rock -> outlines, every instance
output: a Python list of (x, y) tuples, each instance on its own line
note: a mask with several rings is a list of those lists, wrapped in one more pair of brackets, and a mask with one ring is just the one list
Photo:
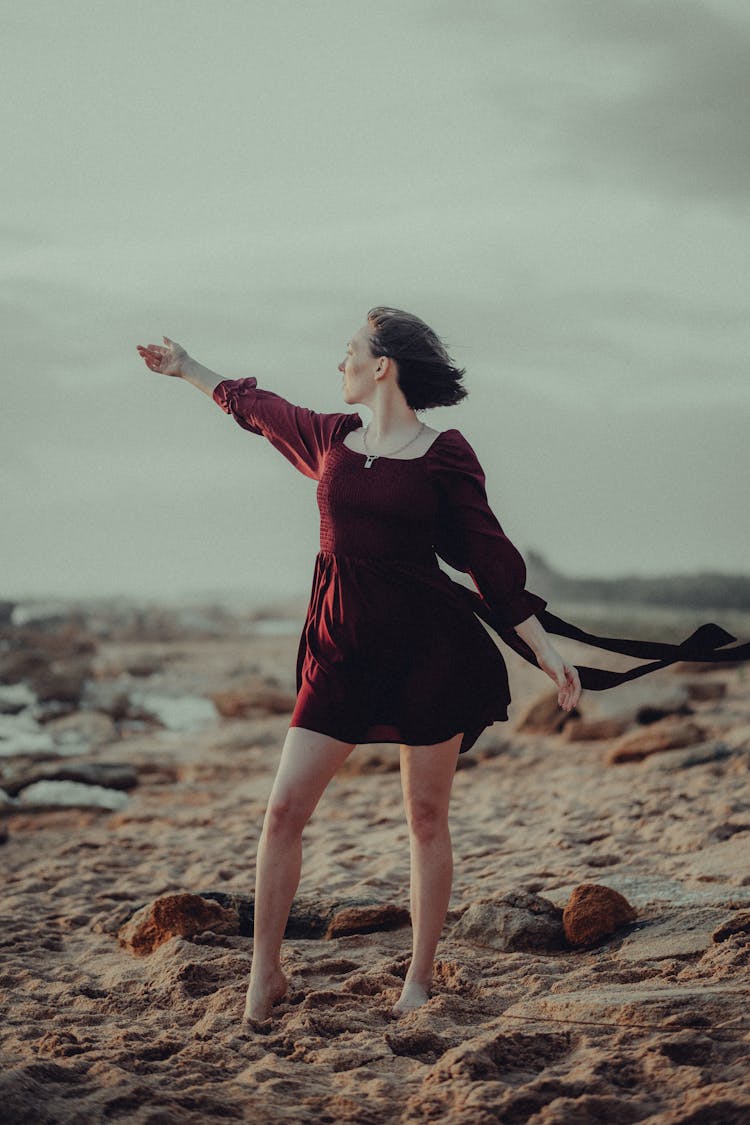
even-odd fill
[(114, 721), (120, 721), (129, 716), (130, 708), (129, 687), (128, 683), (107, 681), (95, 679), (88, 679), (85, 685), (81, 700), (82, 706), (108, 714)]
[[(669, 1020), (676, 1031), (682, 1021), (693, 1023), (697, 1020), (704, 1020), (708, 1026), (719, 1021), (727, 1011), (735, 1012), (746, 994), (745, 984), (708, 983), (702, 980), (693, 985), (676, 986), (673, 982), (629, 982), (622, 984), (611, 981), (599, 988), (588, 985), (575, 992), (547, 992), (525, 997), (504, 1010), (504, 1015), (544, 1021), (614, 1023), (621, 1028), (641, 1024), (656, 1026)], [(693, 1124), (725, 1125), (725, 1118), (706, 1116), (693, 1117)], [(624, 1116), (597, 1116), (582, 1119), (588, 1123), (609, 1121), (618, 1123), (624, 1121)], [(581, 1119), (556, 1117), (550, 1119), (577, 1125)], [(671, 1118), (673, 1123), (681, 1121), (679, 1114)], [(663, 1114), (657, 1114), (652, 1120), (655, 1124)]]
[(122, 792), (97, 785), (91, 785), (65, 780), (39, 780), (23, 789), (19, 797), (19, 807), (30, 806), (39, 809), (53, 807), (100, 808), (115, 810), (122, 809), (128, 802), (127, 796)]
[(3, 779), (3, 787), (8, 794), (14, 797), (33, 784), (40, 781), (69, 781), (78, 782), (87, 786), (97, 786), (117, 790), (130, 790), (138, 785), (138, 774), (134, 767), (127, 763), (105, 762), (65, 762), (26, 768)]
[(723, 742), (707, 741), (684, 749), (654, 753), (644, 760), (643, 767), (652, 769), (672, 771), (726, 758), (732, 755), (733, 751)]
[(16, 807), (17, 803), (10, 793), (3, 787), (0, 791), (0, 815)]
[(6, 824), (0, 824), (0, 845), (5, 844), (8, 839), (8, 829)]
[(731, 939), (736, 936), (742, 938), (745, 942), (750, 940), (750, 911), (739, 911), (730, 918), (715, 929), (712, 935), (712, 939), (714, 943), (720, 943)]
[(650, 725), (670, 716), (675, 715), (688, 715), (693, 714), (692, 708), (687, 704), (677, 708), (664, 708), (656, 706), (648, 705), (642, 707), (637, 710), (635, 718), (637, 723), (641, 725)]
[(37, 702), (37, 696), (23, 683), (0, 686), (0, 714), (15, 715)]
[(45, 730), (52, 735), (57, 744), (75, 744), (96, 748), (117, 738), (117, 731), (111, 717), (103, 711), (75, 711), (62, 717), (51, 720), (45, 724)]
[(694, 852), (680, 854), (681, 868), (681, 876), (705, 882), (744, 886), (750, 872), (750, 833), (739, 833), (725, 840), (714, 843), (705, 843), (703, 839), (695, 841), (694, 846), (698, 849)]
[(89, 662), (84, 660), (71, 660), (69, 661), (57, 661), (33, 674), (30, 678), (30, 685), (35, 692), (40, 702), (51, 700), (78, 705), (80, 700), (89, 670)]
[(711, 701), (722, 699), (727, 695), (727, 685), (725, 681), (712, 680), (697, 681), (689, 682), (685, 685), (688, 692), (689, 700), (698, 702)]
[(649, 922), (624, 938), (615, 954), (618, 959), (635, 964), (640, 964), (645, 961), (689, 958), (704, 952), (710, 947), (717, 923), (726, 917), (726, 910), (690, 907), (673, 913), (668, 917)]
[(652, 678), (645, 678), (627, 682), (608, 692), (591, 692), (586, 694), (584, 703), (580, 708), (586, 720), (603, 719), (618, 719), (632, 723), (639, 721), (638, 716), (659, 713), (663, 715), (683, 713), (688, 703), (688, 692), (684, 685)]
[(637, 916), (636, 911), (620, 893), (608, 887), (595, 884), (582, 884), (574, 889), (563, 911), (562, 920), (566, 938), (571, 945), (581, 947), (591, 945), (604, 937), (612, 934), (625, 925), (635, 920)]
[[(351, 899), (338, 902), (314, 897), (298, 896), (293, 902), (284, 936), (289, 939), (305, 939), (334, 938), (356, 933), (369, 933), (393, 929), (409, 924), (410, 918), (408, 911), (399, 906), (358, 899)], [(254, 897), (226, 891), (201, 892), (201, 898), (216, 902), (225, 908), (236, 911), (239, 921), (239, 934), (251, 936), (253, 932), (254, 912)]]
[(131, 676), (135, 678), (147, 678), (163, 671), (165, 667), (165, 658), (153, 655), (143, 655), (134, 657), (126, 662), (125, 671)]
[(567, 741), (592, 741), (613, 739), (623, 734), (631, 725), (629, 720), (625, 718), (608, 718), (587, 720), (582, 718), (566, 724), (562, 731), (563, 738)]
[(705, 731), (695, 723), (684, 719), (669, 718), (655, 723), (644, 730), (637, 731), (624, 735), (613, 747), (607, 758), (609, 764), (639, 761), (652, 754), (701, 742), (705, 736)]
[(453, 928), (452, 937), (459, 939), (469, 940), (475, 944), (503, 951), (531, 950), (537, 952), (551, 952), (566, 948), (562, 920), (562, 911), (546, 899), (536, 894), (525, 892), (512, 892), (497, 900), (471, 904)]
[(238, 685), (229, 690), (213, 693), (211, 697), (217, 710), (222, 717), (231, 719), (264, 717), (279, 714), (291, 714), (296, 702), (296, 696), (275, 686), (260, 678), (254, 678), (244, 684)]
[(55, 756), (56, 752), (53, 740), (47, 732), (39, 726), (32, 716), (26, 712), (16, 715), (0, 715), (0, 757), (9, 757), (18, 755), (41, 754)]
[(217, 933), (230, 934), (240, 933), (237, 912), (194, 894), (182, 893), (164, 896), (138, 910), (118, 932), (119, 944), (138, 956), (147, 955), (175, 936), (189, 937), (207, 930)]
[(715, 841), (722, 842), (741, 832), (750, 831), (750, 823), (740, 823), (729, 821), (725, 821), (714, 828), (711, 832), (709, 838)]
[(574, 718), (579, 717), (579, 712), (575, 709), (569, 713), (560, 708), (557, 701), (557, 693), (546, 693), (530, 704), (522, 713), (516, 725), (516, 730), (523, 733), (548, 734), (554, 734), (560, 732), (566, 724)]
[(750, 724), (733, 728), (722, 735), (722, 741), (733, 751), (750, 751)]
[(344, 907), (336, 912), (329, 923), (325, 936), (329, 939), (355, 934), (364, 934), (400, 928), (410, 924), (410, 913), (405, 908), (390, 904), (375, 904), (373, 905)]
[(217, 718), (215, 706), (209, 698), (192, 695), (170, 696), (158, 694), (144, 694), (137, 692), (132, 695), (132, 703), (129, 719), (136, 716), (135, 708), (139, 708), (143, 716), (160, 722), (167, 729), (175, 731), (186, 731), (195, 730), (213, 724)]

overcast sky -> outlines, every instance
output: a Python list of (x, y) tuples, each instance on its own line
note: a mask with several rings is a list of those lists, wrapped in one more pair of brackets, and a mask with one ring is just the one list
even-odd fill
[(421, 416), (436, 429), (461, 428), (485, 465), (490, 503), (520, 550), (536, 549), (563, 572), (580, 575), (714, 570), (749, 573), (750, 135), (750, 10), (744, 0), (380, 0), (375, 5), (354, 0), (183, 0), (33, 1), (0, 5), (3, 165), (0, 181), (0, 326), (4, 354), (0, 427), (3, 506), (0, 596), (119, 593), (148, 596), (204, 590), (307, 592), (319, 539), (315, 488), (262, 439), (245, 432), (193, 387), (147, 372), (134, 348), (168, 335), (224, 377), (257, 376), (260, 384), (319, 411), (344, 410), (337, 367), (346, 341), (375, 303), (406, 307), (434, 325), (467, 371), (468, 401)]

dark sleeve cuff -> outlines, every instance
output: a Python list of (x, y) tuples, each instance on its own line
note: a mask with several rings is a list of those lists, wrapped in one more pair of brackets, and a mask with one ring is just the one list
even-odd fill
[(546, 607), (548, 602), (539, 596), (528, 591), (524, 590), (513, 597), (498, 610), (497, 616), (502, 618), (507, 627), (514, 627), (531, 617), (540, 614)]

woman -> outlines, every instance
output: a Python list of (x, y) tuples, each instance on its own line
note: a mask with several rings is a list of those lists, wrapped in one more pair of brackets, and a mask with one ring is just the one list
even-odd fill
[[(304, 474), (317, 480), (322, 539), (297, 660), (297, 699), (267, 807), (257, 857), (253, 959), (244, 1018), (263, 1021), (288, 989), (280, 961), (282, 937), (300, 876), (302, 831), (332, 776), (359, 742), (399, 743), (403, 796), (410, 836), (412, 957), (395, 1013), (416, 1009), (428, 999), (437, 944), (448, 908), (452, 878), (452, 854), (448, 820), (449, 796), (458, 758), (491, 722), (506, 720), (510, 697), (504, 659), (477, 614), (554, 681), (561, 709), (571, 712), (582, 693), (580, 673), (555, 650), (539, 616), (555, 631), (615, 650), (662, 657), (654, 664), (622, 674), (582, 668), (594, 688), (605, 687), (692, 654), (693, 649), (593, 638), (546, 612), (544, 600), (525, 590), (525, 564), (488, 506), (482, 469), (469, 443), (456, 428), (440, 432), (419, 421), (418, 411), (459, 402), (467, 394), (457, 369), (436, 334), (416, 315), (378, 306), (352, 338), (340, 365), (344, 403), (367, 405), (373, 417), (366, 427), (357, 413), (318, 414), (257, 387), (255, 378), (227, 380), (199, 364), (175, 342), (137, 347), (149, 370), (186, 380), (210, 396), (245, 429), (264, 436)], [(438, 564), (435, 552), (453, 567), (471, 574), (479, 594), (451, 580)], [(705, 651), (734, 638), (703, 635), (699, 658), (712, 658)]]

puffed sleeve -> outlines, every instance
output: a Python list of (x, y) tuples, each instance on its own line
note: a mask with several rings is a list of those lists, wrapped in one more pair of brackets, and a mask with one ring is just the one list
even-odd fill
[(513, 627), (545, 609), (547, 601), (525, 589), (526, 569), (522, 556), (506, 535), (490, 507), (486, 496), (485, 475), (472, 447), (458, 430), (445, 431), (434, 445), (431, 462), (439, 499), (435, 544), (436, 553), (453, 568), (469, 574), (483, 599), (491, 609), (494, 623), (505, 628)]
[(303, 474), (314, 479), (319, 479), (324, 456), (334, 442), (343, 439), (346, 433), (361, 426), (361, 417), (355, 413), (322, 414), (303, 407), (294, 405), (276, 393), (258, 388), (255, 376), (233, 380), (223, 380), (213, 389), (213, 399), (227, 414), (231, 414), (240, 426), (251, 432), (265, 437)]

